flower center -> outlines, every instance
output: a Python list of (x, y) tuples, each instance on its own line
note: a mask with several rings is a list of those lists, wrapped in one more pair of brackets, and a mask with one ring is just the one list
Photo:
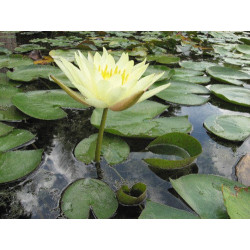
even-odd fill
[(102, 70), (100, 64), (98, 70), (101, 73), (104, 80), (107, 80), (114, 75), (117, 74), (121, 75), (122, 79), (122, 85), (126, 83), (128, 79), (129, 75), (126, 71), (125, 68), (123, 71), (119, 70), (118, 66), (117, 65), (114, 71), (112, 70), (114, 69), (108, 70), (108, 66), (107, 64), (104, 70)]

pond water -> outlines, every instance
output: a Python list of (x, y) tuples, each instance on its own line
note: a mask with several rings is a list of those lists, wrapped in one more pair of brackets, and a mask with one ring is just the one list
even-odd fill
[[(23, 147), (27, 149), (41, 148), (44, 150), (42, 162), (36, 170), (21, 180), (0, 186), (0, 218), (63, 218), (60, 210), (59, 203), (63, 190), (71, 183), (80, 178), (97, 178), (96, 169), (93, 164), (85, 164), (76, 160), (73, 153), (75, 146), (83, 139), (99, 131), (91, 125), (90, 120), (93, 108), (83, 110), (74, 110), (66, 109), (67, 117), (62, 119), (48, 121), (31, 118), (21, 122), (6, 123), (18, 128), (28, 130), (36, 135), (36, 140), (31, 144)], [(202, 145), (203, 152), (192, 165), (181, 171), (173, 171), (166, 176), (157, 175), (142, 159), (150, 156), (155, 152), (146, 152), (145, 148), (152, 139), (123, 138), (130, 147), (130, 153), (127, 160), (111, 167), (103, 158), (101, 164), (103, 171), (103, 180), (115, 191), (123, 182), (121, 177), (125, 180), (127, 185), (131, 186), (138, 181), (147, 184), (148, 197), (153, 201), (189, 211), (193, 211), (174, 192), (168, 178), (174, 178), (191, 173), (213, 174), (222, 176), (236, 181), (235, 166), (241, 157), (250, 151), (250, 137), (243, 142), (232, 142), (222, 139), (210, 133), (204, 128), (203, 123), (208, 116), (218, 114), (243, 114), (250, 117), (249, 108), (227, 103), (211, 94), (209, 102), (199, 106), (188, 106), (169, 103), (170, 107), (160, 115), (161, 117), (180, 116), (187, 116), (193, 127), (191, 133)], [(12, 51), (20, 45), (30, 43), (29, 40), (40, 38), (54, 38), (62, 35), (67, 37), (74, 36), (80, 38), (84, 45), (86, 33), (52, 32), (17, 32), (15, 33), (0, 33), (0, 42), (5, 47)], [(199, 60), (214, 61), (214, 57), (193, 51), (182, 45), (181, 52), (171, 48), (167, 52), (178, 56), (183, 60)], [(57, 88), (57, 86), (48, 80), (40, 79), (29, 83), (22, 84), (21, 88), (25, 91)], [(141, 211), (139, 207), (119, 207), (115, 218), (137, 218)], [(125, 41), (121, 41), (117, 38), (125, 37), (124, 33), (109, 33), (115, 38), (112, 43), (118, 43), (116, 50), (123, 48)], [(59, 44), (55, 46), (48, 42), (45, 50), (40, 51), (45, 56), (52, 49), (64, 47)], [(174, 148), (170, 149), (178, 151), (176, 159), (188, 157), (188, 153)], [(166, 105), (166, 102), (154, 96), (150, 99)], [(171, 68), (178, 68), (178, 65), (166, 65)], [(226, 43), (231, 44), (235, 41), (222, 40)], [(147, 37), (153, 40), (154, 32)], [(161, 46), (155, 46), (155, 51), (160, 50)], [(2, 68), (0, 72), (5, 73), (8, 69)], [(211, 80), (207, 87), (217, 81)], [(222, 58), (217, 58), (217, 62), (221, 62)], [(99, 37), (106, 34), (98, 33)], [(169, 152), (170, 148), (163, 149)], [(183, 36), (189, 37), (185, 32)], [(214, 40), (223, 38), (215, 38), (211, 36)], [(246, 83), (246, 89), (250, 86)], [(137, 36), (143, 35), (138, 32)], [(206, 35), (201, 32), (201, 36)], [(172, 158), (171, 154), (167, 158)]]

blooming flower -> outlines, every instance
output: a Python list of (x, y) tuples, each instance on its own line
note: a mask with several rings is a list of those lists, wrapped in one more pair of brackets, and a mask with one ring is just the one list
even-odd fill
[(116, 63), (112, 55), (108, 54), (107, 50), (103, 47), (103, 53), (102, 57), (97, 51), (93, 57), (90, 52), (87, 59), (81, 52), (75, 53), (75, 60), (78, 66), (77, 67), (62, 57), (55, 58), (56, 63), (69, 79), (74, 86), (81, 92), (79, 94), (67, 87), (53, 76), (50, 77), (72, 97), (81, 103), (99, 108), (108, 108), (114, 111), (120, 111), (128, 108), (134, 104), (145, 100), (167, 88), (170, 84), (163, 85), (148, 91), (149, 87), (161, 77), (165, 73), (157, 74), (158, 75), (152, 74), (141, 78), (148, 66), (145, 59), (143, 62), (134, 65), (134, 60), (129, 60), (128, 53), (123, 53), (119, 60)]

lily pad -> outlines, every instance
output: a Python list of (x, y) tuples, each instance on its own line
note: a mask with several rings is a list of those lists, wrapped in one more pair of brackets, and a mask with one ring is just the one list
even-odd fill
[(50, 74), (55, 75), (60, 73), (61, 71), (59, 68), (48, 65), (37, 65), (33, 64), (33, 65), (24, 66), (16, 67), (13, 72), (7, 72), (7, 76), (11, 79), (16, 81), (27, 82), (33, 81), (39, 79), (37, 78), (42, 78), (49, 79), (49, 76)]
[(23, 120), (27, 117), (24, 114), (19, 111), (16, 107), (12, 106), (11, 107), (5, 108), (0, 108), (0, 121), (5, 121), (18, 122)]
[(11, 132), (14, 128), (11, 126), (9, 126), (1, 122), (0, 123), (0, 139), (2, 135), (3, 136)]
[(250, 60), (246, 60), (234, 58), (224, 58), (224, 61), (229, 64), (241, 66), (248, 65), (250, 64)]
[(247, 79), (245, 80), (250, 79), (250, 75), (247, 74), (247, 73), (240, 71), (236, 69), (220, 66), (214, 66), (207, 68), (207, 72), (210, 76), (219, 81), (235, 85), (242, 85), (245, 83), (241, 81), (239, 80)]
[(245, 45), (239, 44), (236, 46), (236, 50), (242, 53), (250, 55), (250, 45)]
[(0, 55), (8, 55), (12, 54), (12, 52), (6, 48), (2, 47), (0, 47)]
[(76, 181), (69, 185), (63, 193), (60, 204), (63, 213), (67, 218), (74, 219), (85, 219), (89, 218), (90, 211), (92, 211), (96, 217), (100, 219), (104, 219), (109, 218), (114, 215), (118, 207), (118, 203), (114, 193), (107, 184), (99, 180), (93, 179), (81, 179)]
[(13, 68), (18, 66), (31, 65), (33, 64), (33, 62), (29, 57), (21, 55), (3, 55), (1, 56), (0, 57), (0, 68), (5, 68), (3, 67), (9, 68)]
[(5, 183), (16, 180), (25, 176), (29, 174), (36, 169), (39, 165), (41, 161), (42, 155), (43, 150), (39, 149), (40, 150), (18, 151), (13, 151), (4, 153), (0, 153), (0, 183)]
[(174, 71), (171, 69), (165, 66), (161, 65), (149, 65), (147, 69), (143, 76), (146, 76), (152, 74), (158, 74), (164, 72), (164, 74), (158, 81), (162, 80), (166, 80), (171, 79), (169, 78), (173, 75)]
[(17, 47), (16, 47), (14, 51), (17, 52), (23, 53), (28, 52), (34, 50), (43, 50), (47, 48), (42, 46), (41, 46), (37, 44), (23, 44), (21, 45)]
[[(58, 59), (56, 58), (62, 57), (71, 62), (74, 62), (75, 58), (75, 52), (76, 54), (79, 50), (75, 49), (64, 50), (58, 49), (56, 50), (51, 50), (49, 53), (49, 55), (54, 59)], [(89, 54), (87, 53), (89, 52), (85, 51), (80, 50), (86, 57)]]
[(190, 69), (180, 68), (175, 68), (174, 71), (174, 76), (181, 76), (179, 77), (184, 76), (182, 77), (186, 76), (184, 77), (189, 76), (187, 77), (192, 76), (202, 76), (204, 73), (201, 71), (194, 70)]
[(148, 55), (147, 57), (147, 61), (155, 61), (162, 64), (170, 65), (177, 64), (179, 63), (180, 59), (181, 58), (170, 55)]
[(217, 85), (213, 85), (210, 87), (210, 91), (215, 95), (221, 99), (227, 102), (233, 103), (238, 105), (243, 106), (250, 107), (250, 89), (245, 88), (241, 87), (232, 86), (228, 85), (216, 84)]
[(181, 76), (175, 75), (171, 78), (171, 80), (176, 81), (185, 81), (198, 84), (205, 84), (209, 83), (211, 79), (209, 78), (211, 77), (203, 76), (183, 76), (185, 75)]
[(7, 85), (0, 85), (0, 107), (9, 107), (13, 105), (11, 101), (11, 98), (18, 93), (22, 92), (21, 91), (21, 90), (15, 87)]
[(243, 187), (240, 183), (218, 176), (214, 175), (195, 174), (191, 174), (182, 177), (176, 180), (171, 180), (171, 184), (176, 191), (201, 218), (211, 219), (215, 219), (228, 218), (228, 214), (224, 205), (222, 193), (222, 185), (228, 186), (232, 191), (235, 185)]
[(146, 196), (146, 192), (147, 188), (145, 184), (143, 183), (135, 183), (130, 189), (127, 185), (123, 185), (117, 192), (117, 198), (120, 203), (124, 205), (137, 205), (141, 203), (145, 200)]
[[(129, 155), (130, 149), (128, 145), (125, 141), (118, 137), (109, 135), (104, 135), (101, 150), (101, 154), (110, 165), (114, 165), (119, 163), (127, 159), (128, 155)], [(95, 156), (96, 143), (98, 134), (94, 134), (89, 137), (79, 142), (75, 149), (74, 153), (76, 157), (76, 159), (83, 162), (87, 164), (91, 163), (94, 160)]]
[[(160, 118), (152, 119), (163, 112), (167, 107), (167, 106), (151, 101), (147, 100), (137, 104), (126, 110), (119, 112), (109, 111), (107, 117), (105, 128), (105, 131), (109, 133), (126, 137), (147, 138), (154, 138), (162, 135), (167, 133), (176, 131), (186, 133), (191, 132), (192, 126), (189, 122), (187, 116), (181, 117), (176, 117)], [(102, 113), (102, 109), (95, 109), (92, 114), (91, 119), (91, 124), (98, 128), (100, 124)]]
[[(202, 86), (192, 83), (184, 81), (170, 81), (171, 85), (167, 89), (162, 91), (156, 95), (158, 97), (168, 102), (191, 106), (194, 105), (201, 105), (207, 102), (209, 98), (210, 97), (200, 96), (201, 95), (205, 95), (209, 94), (209, 90), (203, 86)], [(160, 85), (164, 84), (164, 82), (159, 82), (161, 83), (156, 83), (154, 86), (156, 87)]]
[(80, 109), (84, 109), (87, 107), (82, 104), (76, 101), (72, 98), (66, 93), (62, 90), (49, 90), (45, 91), (41, 90), (42, 91), (33, 91), (24, 93), (20, 93), (16, 95), (12, 98), (12, 103), (20, 110), (24, 113), (30, 116), (38, 119), (47, 120), (51, 120), (63, 118), (68, 115), (61, 109), (63, 108)]
[(183, 210), (178, 209), (165, 205), (151, 201), (147, 201), (145, 209), (144, 209), (139, 217), (139, 219), (198, 219), (199, 217), (193, 214)]
[(159, 170), (163, 170), (176, 169), (184, 167), (190, 164), (200, 155), (202, 151), (202, 147), (198, 140), (191, 136), (184, 133), (173, 132), (175, 133), (169, 133), (165, 135), (161, 136), (157, 138), (148, 145), (147, 148), (151, 152), (164, 155), (175, 156), (175, 159), (149, 158), (144, 159), (145, 162), (149, 164), (151, 168), (156, 168)]
[(248, 117), (240, 115), (214, 115), (209, 117), (205, 120), (204, 125), (207, 130), (221, 138), (232, 141), (244, 141), (250, 134), (250, 117)]
[(7, 151), (21, 146), (31, 141), (35, 138), (35, 135), (30, 132), (26, 130), (20, 129), (15, 129), (6, 135), (0, 137), (0, 151)]
[(199, 62), (189, 61), (181, 61), (179, 64), (181, 67), (192, 70), (200, 71), (204, 71), (209, 67), (216, 65), (217, 64), (209, 62), (203, 61)]
[(233, 193), (230, 188), (225, 186), (224, 185), (222, 190), (223, 192), (224, 202), (227, 209), (227, 211), (231, 219), (250, 219), (250, 205), (249, 207), (250, 201), (250, 187), (246, 188), (239, 188), (235, 187), (236, 191), (236, 194), (234, 190)]

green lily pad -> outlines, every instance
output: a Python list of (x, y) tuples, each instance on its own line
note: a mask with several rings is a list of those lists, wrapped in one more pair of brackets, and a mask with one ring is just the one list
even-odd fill
[(3, 67), (9, 68), (13, 68), (18, 66), (31, 65), (33, 64), (33, 62), (29, 57), (21, 55), (3, 55), (1, 56), (0, 57), (0, 68), (5, 68)]
[(49, 90), (45, 91), (33, 91), (24, 93), (20, 93), (16, 95), (12, 98), (12, 103), (20, 110), (24, 113), (30, 116), (38, 119), (47, 120), (51, 120), (63, 118), (68, 115), (61, 109), (63, 108), (80, 109), (84, 109), (87, 107), (82, 104), (76, 101), (72, 98), (66, 93), (62, 90)]
[(12, 151), (4, 153), (0, 153), (0, 183), (5, 183), (16, 180), (25, 176), (29, 174), (36, 169), (39, 165), (41, 161), (42, 155), (43, 150), (39, 149), (40, 150), (18, 151)]
[[(74, 62), (75, 58), (75, 52), (76, 54), (79, 50), (75, 49), (64, 50), (58, 49), (56, 50), (51, 50), (49, 53), (49, 55), (54, 59), (58, 59), (56, 58), (62, 57), (71, 62)], [(85, 56), (89, 55), (88, 54), (88, 51), (84, 51), (80, 50)]]
[(11, 101), (11, 98), (18, 93), (22, 92), (21, 91), (21, 90), (15, 87), (7, 85), (0, 85), (0, 107), (9, 107), (13, 105)]
[(144, 209), (139, 217), (139, 219), (198, 219), (199, 217), (193, 214), (183, 210), (178, 209), (165, 205), (151, 201), (147, 201), (145, 209)]
[(242, 53), (250, 55), (250, 45), (245, 45), (239, 44), (236, 46), (236, 50)]
[(250, 201), (250, 187), (246, 188), (237, 188), (236, 193), (236, 195), (234, 191), (232, 192), (230, 188), (225, 186), (224, 185), (222, 190), (223, 192), (224, 203), (227, 209), (227, 211), (231, 219), (250, 219), (250, 205), (249, 207)]
[(243, 85), (244, 82), (243, 82), (239, 80), (247, 79), (245, 80), (250, 79), (250, 75), (249, 75), (246, 73), (235, 69), (221, 66), (214, 66), (207, 68), (207, 72), (210, 76), (219, 81), (235, 85)]
[(225, 101), (228, 102), (236, 104), (242, 106), (250, 107), (250, 89), (245, 88), (241, 87), (232, 86), (228, 85), (216, 84), (217, 85), (212, 85), (210, 88), (211, 93), (212, 93), (216, 96)]
[(23, 120), (27, 117), (24, 114), (19, 111), (16, 107), (12, 106), (11, 107), (5, 108), (0, 108), (0, 121), (5, 121), (18, 122)]
[(190, 174), (182, 177), (176, 180), (171, 180), (171, 184), (176, 191), (201, 218), (211, 219), (215, 219), (228, 218), (228, 214), (224, 205), (222, 193), (222, 185), (228, 186), (232, 191), (235, 185), (242, 186), (240, 183), (218, 176), (214, 175), (194, 174)]
[(205, 84), (209, 83), (211, 79), (209, 78), (211, 77), (203, 76), (193, 76), (177, 75), (173, 75), (171, 78), (171, 80), (176, 81), (185, 81), (198, 84)]
[(145, 200), (146, 196), (146, 192), (147, 188), (145, 184), (143, 183), (135, 183), (130, 189), (127, 185), (123, 185), (117, 192), (117, 198), (120, 203), (124, 205), (137, 205), (141, 203)]
[(149, 164), (151, 168), (155, 168), (158, 170), (163, 170), (176, 169), (184, 167), (190, 164), (202, 153), (202, 149), (201, 145), (198, 140), (191, 136), (184, 133), (173, 132), (175, 133), (169, 133), (165, 135), (158, 137), (147, 146), (147, 149), (152, 152), (155, 153), (168, 156), (175, 156), (174, 159), (150, 158), (143, 159), (145, 162)]
[(250, 45), (250, 39), (245, 37), (240, 38), (239, 40), (248, 45)]
[[(128, 155), (129, 155), (130, 149), (127, 143), (119, 137), (117, 137), (109, 135), (104, 135), (101, 150), (101, 154), (110, 165), (114, 165), (119, 163), (127, 159)], [(96, 144), (98, 134), (94, 134), (89, 137), (84, 139), (80, 142), (78, 144), (75, 149), (74, 153), (77, 160), (81, 161), (87, 164), (91, 163), (95, 158), (95, 154)]]
[(190, 69), (180, 68), (175, 68), (174, 71), (174, 76), (178, 76), (182, 77), (181, 76), (185, 77), (196, 76), (202, 76), (204, 73), (201, 71), (194, 70)]
[(232, 141), (244, 141), (250, 134), (250, 117), (248, 117), (240, 115), (214, 115), (209, 117), (205, 120), (204, 125), (207, 130), (221, 138)]
[(85, 219), (89, 218), (90, 211), (92, 211), (96, 217), (100, 219), (104, 219), (109, 218), (114, 215), (118, 207), (118, 203), (114, 193), (107, 184), (99, 180), (93, 179), (81, 179), (76, 181), (69, 185), (63, 193), (60, 204), (63, 213), (67, 218), (72, 219)]
[(55, 75), (61, 73), (61, 71), (59, 68), (49, 65), (33, 65), (35, 64), (32, 65), (16, 67), (13, 72), (7, 72), (7, 76), (11, 79), (15, 81), (28, 82), (36, 80), (39, 78), (43, 78), (48, 79), (50, 74)]
[(177, 64), (179, 63), (180, 59), (181, 58), (170, 55), (148, 55), (147, 57), (147, 61), (155, 61), (162, 64), (170, 65)]
[(146, 71), (143, 75), (144, 76), (146, 76), (152, 74), (158, 74), (164, 72), (164, 74), (158, 81), (162, 80), (166, 80), (171, 79), (169, 78), (173, 75), (174, 71), (171, 69), (165, 66), (161, 65), (152, 65), (148, 66), (148, 67)]
[(23, 53), (35, 50), (43, 50), (47, 48), (42, 46), (41, 46), (37, 44), (23, 44), (19, 46), (14, 49), (15, 52), (18, 52)]
[(1, 122), (0, 123), (0, 139), (2, 135), (3, 136), (11, 132), (14, 128), (11, 126), (9, 126)]
[(8, 55), (12, 54), (12, 52), (6, 48), (2, 47), (0, 47), (0, 55)]
[[(116, 112), (109, 110), (107, 117), (105, 128), (105, 131), (109, 133), (126, 137), (147, 138), (154, 138), (162, 135), (167, 133), (176, 131), (186, 133), (191, 132), (192, 126), (189, 122), (187, 116), (180, 117), (176, 117), (160, 118), (152, 119), (163, 112), (167, 107), (167, 106), (151, 101), (147, 100), (137, 104), (126, 110), (120, 112)], [(100, 124), (102, 113), (102, 109), (95, 109), (92, 114), (91, 119), (91, 124), (98, 128)]]
[(207, 68), (215, 65), (217, 64), (209, 62), (203, 61), (199, 62), (189, 61), (181, 61), (179, 64), (181, 67), (192, 70), (201, 71), (205, 71), (206, 69)]
[[(202, 86), (192, 83), (184, 81), (170, 81), (171, 85), (166, 89), (157, 94), (156, 96), (168, 102), (191, 106), (194, 105), (201, 105), (207, 102), (209, 98), (210, 97), (200, 96), (201, 95), (205, 95), (209, 94), (209, 90), (203, 86)], [(165, 82), (159, 82), (161, 83), (156, 83), (154, 86), (156, 87), (163, 84)]]
[(35, 135), (30, 132), (26, 130), (20, 129), (15, 129), (6, 135), (0, 137), (0, 151), (7, 151), (21, 146), (31, 141), (35, 138)]
[(246, 60), (234, 58), (224, 58), (225, 63), (228, 63), (229, 64), (241, 66), (248, 65), (250, 64), (250, 60)]

